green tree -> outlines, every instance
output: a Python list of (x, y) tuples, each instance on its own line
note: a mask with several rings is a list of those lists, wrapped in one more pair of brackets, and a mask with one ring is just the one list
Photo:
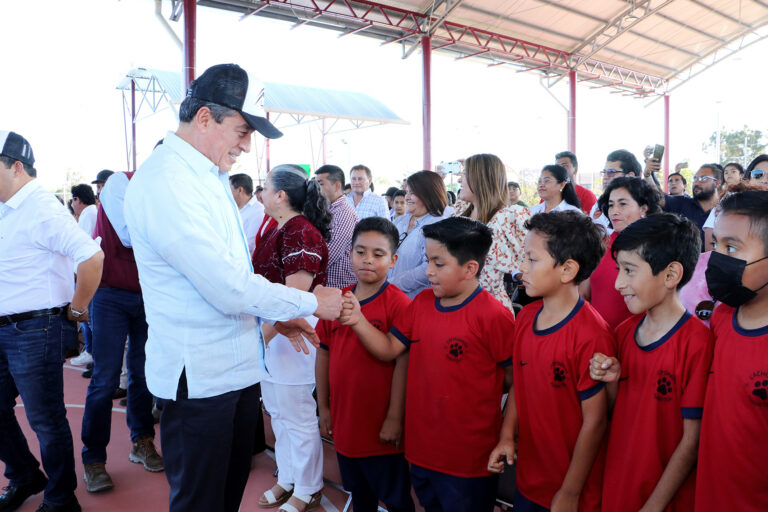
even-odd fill
[[(741, 163), (746, 167), (751, 160), (756, 156), (765, 152), (766, 142), (763, 132), (759, 130), (754, 130), (749, 128), (745, 125), (741, 130), (722, 130), (720, 133), (720, 163), (725, 164), (729, 162), (736, 161)], [(714, 132), (710, 137), (707, 143), (701, 145), (703, 150), (711, 148), (717, 151), (717, 132)]]

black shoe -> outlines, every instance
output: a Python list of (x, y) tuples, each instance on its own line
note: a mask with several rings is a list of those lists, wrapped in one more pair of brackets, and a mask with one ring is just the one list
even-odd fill
[(18, 509), (26, 499), (33, 495), (40, 493), (46, 487), (48, 480), (42, 472), (38, 471), (34, 479), (29, 483), (15, 487), (10, 485), (4, 488), (5, 493), (0, 496), (0, 512), (10, 512)]
[(54, 506), (54, 505), (43, 503), (36, 509), (36, 512), (81, 512), (82, 510), (80, 505), (75, 496), (73, 496), (71, 500), (67, 503), (63, 505)]
[(113, 394), (113, 400), (118, 399), (125, 398), (127, 395), (127, 390), (122, 388), (118, 387)]
[(127, 398), (122, 398), (119, 402), (118, 401), (119, 405), (124, 407), (127, 406)]

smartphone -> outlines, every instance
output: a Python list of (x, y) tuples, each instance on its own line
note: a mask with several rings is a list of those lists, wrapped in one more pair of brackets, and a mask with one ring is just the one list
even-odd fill
[(462, 169), (461, 163), (458, 161), (453, 161), (451, 162), (442, 162), (439, 166), (444, 174), (455, 174), (457, 175), (462, 173)]
[(663, 156), (665, 150), (665, 146), (663, 145), (656, 144), (654, 147), (653, 151), (652, 158), (658, 161), (660, 161)]

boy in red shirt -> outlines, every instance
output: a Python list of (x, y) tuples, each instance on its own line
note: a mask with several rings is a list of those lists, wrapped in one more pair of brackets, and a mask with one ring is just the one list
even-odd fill
[(679, 291), (690, 279), (699, 257), (701, 242), (698, 228), (690, 221), (673, 214), (663, 213), (641, 218), (622, 231), (612, 244), (612, 255), (619, 269), (615, 285), (632, 315), (617, 327), (617, 358), (595, 352), (591, 365), (592, 378), (606, 383), (610, 408), (615, 402), (609, 436), (602, 495), (602, 512), (647, 511), (687, 512), (693, 510), (696, 459), (707, 378), (712, 358), (713, 342), (711, 332), (699, 319), (686, 311), (680, 299)]
[(492, 242), (492, 232), (483, 224), (465, 217), (454, 217), (423, 227), (428, 265), (426, 273), (432, 287), (418, 294), (407, 310), (396, 319), (387, 336), (365, 320), (354, 296), (347, 292), (340, 322), (351, 327), (368, 350), (381, 360), (391, 360), (410, 348), (407, 386), (405, 423), (406, 457), (411, 463), (411, 479), (419, 501), (428, 512), (491, 512), (494, 506), (497, 478), (486, 470), (488, 457), (497, 440), (501, 422), (501, 403), (505, 367), (511, 363), (514, 316), (498, 300), (480, 287), (477, 278)]
[(711, 255), (706, 273), (708, 288), (714, 299), (723, 302), (715, 310), (711, 319), (711, 326), (715, 339), (715, 350), (704, 406), (696, 485), (695, 510), (701, 512), (730, 510), (742, 512), (768, 511), (768, 472), (764, 469), (768, 454), (768, 191), (747, 191), (726, 196), (722, 201), (714, 229), (715, 252)]
[(528, 230), (522, 267), (522, 280), (528, 295), (542, 299), (524, 307), (517, 319), (514, 341), (514, 357), (513, 388), (510, 392), (500, 441), (489, 457), (488, 469), (500, 473), (504, 468), (504, 463), (513, 464), (517, 431), (517, 492), (514, 502), (514, 512), (543, 511), (599, 511), (603, 462), (601, 448), (607, 423), (607, 402), (603, 383), (595, 382), (589, 375), (589, 360), (594, 352), (612, 353), (614, 341), (609, 326), (591, 306), (579, 297), (578, 284), (588, 278), (599, 262), (605, 250), (602, 229), (577, 211), (543, 213), (530, 217), (525, 226)]
[[(411, 486), (408, 467), (400, 443), (405, 403), (407, 354), (400, 355), (395, 364), (378, 360), (365, 350), (350, 327), (341, 325), (336, 321), (320, 320), (316, 329), (321, 342), (316, 359), (316, 383), (320, 430), (322, 435), (333, 438), (344, 488), (351, 493), (353, 509), (360, 512), (377, 512), (379, 500), (384, 502), (390, 512), (413, 512), (414, 506), (410, 492)], [(388, 220), (378, 217), (369, 217), (359, 222), (353, 232), (350, 260), (358, 280), (357, 284), (342, 290), (353, 294), (359, 302), (362, 315), (377, 329), (388, 333), (394, 320), (403, 314), (411, 302), (407, 295), (387, 281), (387, 272), (394, 267), (399, 236), (397, 228)]]

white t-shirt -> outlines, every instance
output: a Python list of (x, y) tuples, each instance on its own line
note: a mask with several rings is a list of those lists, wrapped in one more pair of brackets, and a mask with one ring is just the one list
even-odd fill
[(716, 218), (716, 208), (712, 208), (704, 224), (703, 225), (702, 229), (714, 229), (715, 222)]
[(256, 234), (264, 218), (264, 208), (261, 202), (260, 203), (255, 196), (239, 210), (245, 235), (248, 244), (249, 256), (253, 254), (255, 247)]
[[(558, 211), (562, 211), (573, 210), (583, 214), (581, 209), (572, 205), (568, 203), (563, 199), (557, 206), (549, 212)], [(542, 202), (530, 207), (531, 216), (541, 213), (545, 212), (546, 206), (546, 202)]]
[(89, 237), (93, 237), (93, 233), (96, 225), (98, 209), (97, 209), (96, 205), (90, 205), (83, 209), (79, 217), (78, 221), (78, 225)]

